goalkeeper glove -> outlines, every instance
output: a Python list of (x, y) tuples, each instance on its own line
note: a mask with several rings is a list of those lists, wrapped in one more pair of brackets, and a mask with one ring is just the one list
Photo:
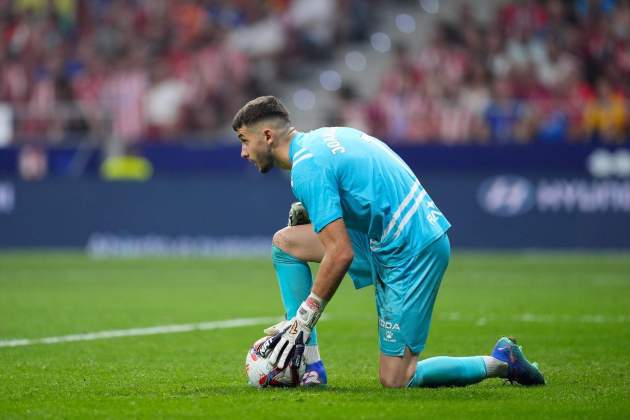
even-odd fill
[(289, 213), (288, 226), (294, 226), (306, 224), (310, 224), (311, 222), (306, 209), (301, 202), (294, 202), (291, 206)]
[(313, 328), (322, 314), (325, 302), (320, 298), (312, 293), (300, 306), (295, 316), (291, 319), (267, 328), (264, 332), (270, 335), (275, 334), (273, 338), (264, 343), (261, 349), (261, 353), (264, 357), (268, 357), (269, 362), (278, 368), (283, 369), (291, 359), (299, 336), (306, 343)]

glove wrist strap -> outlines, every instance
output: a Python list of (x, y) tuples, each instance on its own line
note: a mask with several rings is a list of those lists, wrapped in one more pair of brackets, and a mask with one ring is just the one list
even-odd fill
[(305, 301), (308, 305), (314, 308), (316, 308), (321, 312), (322, 312), (328, 302), (317, 295), (315, 293), (311, 292)]
[(311, 293), (298, 309), (296, 316), (300, 321), (304, 325), (311, 329), (313, 328), (319, 319), (322, 313), (326, 303), (326, 301), (322, 299), (313, 293)]

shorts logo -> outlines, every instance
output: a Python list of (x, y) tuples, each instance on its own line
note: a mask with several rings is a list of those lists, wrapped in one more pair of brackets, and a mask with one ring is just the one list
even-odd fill
[(383, 340), (387, 342), (394, 343), (397, 341), (395, 336), (394, 331), (400, 331), (400, 327), (398, 323), (393, 323), (389, 321), (385, 321), (379, 317), (379, 327), (384, 329), (385, 331), (383, 338)]
[(398, 323), (393, 323), (389, 321), (384, 321), (383, 319), (379, 318), (379, 326), (382, 328), (389, 330), (395, 330), (400, 331), (400, 327)]

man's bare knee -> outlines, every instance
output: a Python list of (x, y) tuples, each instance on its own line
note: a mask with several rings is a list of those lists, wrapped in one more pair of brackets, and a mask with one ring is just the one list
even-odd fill
[(280, 230), (279, 230), (273, 235), (272, 242), (273, 245), (281, 249), (286, 252), (288, 250), (289, 240), (287, 233), (286, 235), (286, 227)]
[(416, 369), (418, 355), (411, 352), (409, 348), (406, 348), (403, 357), (388, 356), (381, 352), (380, 363), (379, 376), (382, 386), (386, 388), (402, 388), (407, 386)]
[(405, 378), (404, 379), (404, 375), (402, 371), (397, 372), (389, 370), (380, 369), (379, 373), (379, 377), (381, 385), (386, 388), (401, 388), (407, 385), (408, 380), (407, 382)]
[(321, 262), (324, 252), (323, 246), (316, 234), (312, 229), (312, 225), (302, 225), (287, 227), (279, 230), (273, 235), (272, 244), (276, 247), (293, 256), (303, 261), (316, 262)]
[(407, 386), (406, 381), (402, 378), (396, 378), (392, 376), (384, 375), (380, 375), (380, 382), (383, 387), (388, 388), (401, 388)]

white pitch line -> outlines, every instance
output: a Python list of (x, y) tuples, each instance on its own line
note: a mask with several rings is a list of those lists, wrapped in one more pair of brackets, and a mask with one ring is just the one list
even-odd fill
[[(0, 340), (0, 348), (24, 346), (40, 344), (54, 344), (68, 342), (86, 341), (103, 339), (152, 335), (178, 333), (207, 330), (226, 329), (241, 327), (276, 323), (283, 319), (276, 317), (261, 317), (257, 318), (246, 318), (186, 324), (180, 324), (118, 330), (113, 330), (71, 335), (50, 337), (35, 339), (16, 339)], [(551, 323), (565, 322), (576, 323), (591, 323), (595, 324), (610, 323), (630, 323), (630, 315), (607, 316), (599, 314), (590, 314), (581, 316), (540, 314), (525, 314), (511, 316), (508, 320), (518, 322)], [(480, 326), (486, 325), (489, 321), (494, 321), (500, 318), (489, 316), (478, 317), (462, 314), (457, 312), (439, 314), (438, 319), (444, 321), (454, 321), (475, 322)], [(330, 319), (325, 316), (321, 319)]]
[(36, 339), (18, 339), (0, 340), (0, 348), (5, 347), (14, 347), (41, 344), (54, 344), (67, 342), (86, 341), (112, 338), (141, 336), (162, 334), (181, 333), (194, 331), (224, 329), (267, 324), (272, 324), (280, 321), (283, 318), (273, 317), (260, 317), (258, 318), (245, 318), (197, 323), (168, 325), (140, 328), (136, 328), (117, 330), (113, 330), (53, 337), (48, 337)]

